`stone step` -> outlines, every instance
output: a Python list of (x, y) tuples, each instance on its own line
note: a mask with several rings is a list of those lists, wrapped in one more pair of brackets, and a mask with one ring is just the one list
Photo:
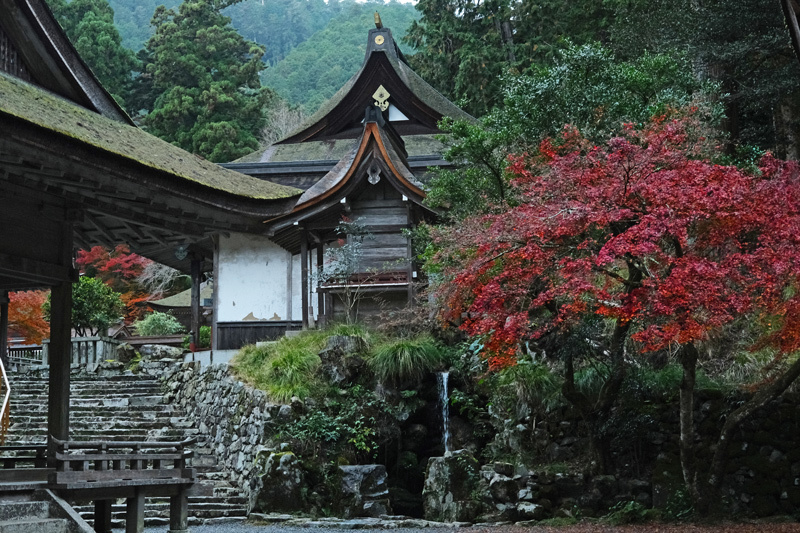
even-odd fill
[[(190, 465), (197, 470), (197, 482), (189, 493), (190, 525), (237, 520), (242, 520), (246, 517), (249, 501), (231, 481), (230, 473), (219, 471), (214, 453), (217, 445), (210, 436), (201, 434), (191, 421), (185, 417), (178, 407), (165, 403), (162, 384), (157, 380), (126, 376), (125, 379), (111, 379), (71, 380), (70, 438), (76, 440), (90, 440), (129, 441), (163, 440), (176, 441), (194, 437), (198, 439)], [(47, 424), (47, 380), (17, 380), (12, 382), (11, 429), (8, 443), (44, 443)], [(150, 526), (168, 526), (169, 498), (148, 498), (145, 507), (145, 525)], [(124, 527), (125, 504), (112, 507), (112, 526)], [(92, 506), (76, 507), (84, 518), (92, 519), (94, 510)]]
[(0, 532), (5, 533), (68, 533), (67, 523), (66, 519), (33, 518), (31, 519), (4, 521), (0, 521)]
[(49, 515), (49, 504), (45, 501), (4, 501), (0, 503), (0, 521), (4, 521), (37, 518), (47, 518)]

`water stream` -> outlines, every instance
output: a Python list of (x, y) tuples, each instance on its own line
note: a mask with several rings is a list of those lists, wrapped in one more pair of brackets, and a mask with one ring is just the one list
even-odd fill
[(448, 454), (450, 450), (449, 447), (450, 434), (449, 425), (449, 401), (448, 384), (449, 372), (442, 372), (437, 374), (439, 398), (441, 404), (443, 425), (443, 433), (444, 453)]

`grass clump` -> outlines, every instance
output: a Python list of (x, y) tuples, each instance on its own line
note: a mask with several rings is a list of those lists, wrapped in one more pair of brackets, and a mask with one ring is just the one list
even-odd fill
[(397, 383), (409, 380), (420, 380), (425, 374), (442, 366), (446, 359), (445, 351), (430, 337), (422, 336), (414, 338), (391, 340), (382, 343), (376, 346), (368, 360), (368, 364), (380, 381)]
[(309, 331), (290, 338), (283, 338), (278, 341), (260, 346), (252, 345), (246, 346), (239, 351), (232, 361), (232, 367), (239, 378), (266, 392), (273, 401), (284, 403), (290, 401), (294, 395), (304, 399), (313, 391), (317, 382), (316, 371), (320, 364), (319, 352), (324, 346), (327, 334), (316, 331)]

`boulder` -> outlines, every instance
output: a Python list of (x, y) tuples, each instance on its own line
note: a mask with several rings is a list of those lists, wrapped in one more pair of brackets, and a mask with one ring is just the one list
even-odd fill
[(261, 472), (259, 476), (261, 487), (256, 498), (255, 509), (259, 512), (296, 512), (305, 510), (305, 497), (306, 487), (302, 468), (296, 456), (291, 452), (273, 452), (268, 455), (261, 465)]
[(423, 493), (423, 503), (424, 515), (427, 520), (442, 522), (472, 522), (481, 510), (481, 505), (476, 495), (479, 491), (480, 479), (477, 461), (467, 450), (458, 450), (444, 457), (433, 457), (429, 459)]
[(334, 384), (343, 384), (352, 383), (359, 374), (364, 364), (364, 360), (357, 354), (363, 352), (366, 348), (366, 342), (359, 336), (333, 336), (328, 338), (326, 348), (319, 353), (321, 364), (320, 368), (323, 374)]
[(389, 502), (389, 492), (385, 465), (353, 465), (339, 467), (341, 475), (341, 501), (343, 516), (349, 518), (366, 516), (370, 517), (391, 514), (391, 508)]

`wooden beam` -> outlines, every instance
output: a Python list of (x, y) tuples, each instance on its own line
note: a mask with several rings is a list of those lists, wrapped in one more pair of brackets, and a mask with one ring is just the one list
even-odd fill
[[(68, 276), (51, 289), (49, 364), (48, 423), (48, 466), (55, 467), (56, 442), (52, 439), (69, 440), (69, 408), (70, 386), (71, 343), (72, 280)], [(73, 250), (73, 228), (71, 223), (65, 221), (61, 227), (61, 236), (59, 244), (59, 254), (62, 264), (71, 266)]]
[[(318, 277), (321, 276), (324, 260), (324, 245), (320, 239), (316, 247), (316, 272)], [(319, 280), (317, 283), (317, 310), (318, 320), (323, 321), (324, 313), (325, 309), (324, 304), (324, 297), (322, 291), (319, 290)]]
[(194, 352), (199, 349), (200, 343), (200, 312), (201, 314), (200, 297), (201, 270), (202, 256), (193, 255), (191, 262), (191, 328), (192, 340), (191, 351)]
[(143, 492), (137, 490), (136, 494), (134, 496), (127, 499), (126, 511), (126, 533), (142, 533), (144, 529), (144, 514), (145, 496)]
[(0, 276), (6, 276), (29, 281), (43, 285), (55, 285), (70, 279), (70, 268), (66, 266), (58, 265), (32, 259), (4, 254), (0, 253)]
[(8, 368), (7, 346), (8, 330), (9, 297), (8, 291), (7, 291), (0, 292), (0, 358), (5, 368)]
[(105, 500), (96, 500), (94, 503), (94, 531), (97, 533), (112, 533), (111, 524), (113, 500), (103, 499)]
[[(52, 288), (51, 293), (51, 306), (49, 360), (48, 426), (48, 435), (61, 440), (69, 440), (69, 392), (71, 353), (71, 326), (72, 282), (66, 281)], [(48, 460), (54, 460), (54, 454), (48, 452)], [(49, 439), (50, 450), (54, 452), (52, 439)]]

